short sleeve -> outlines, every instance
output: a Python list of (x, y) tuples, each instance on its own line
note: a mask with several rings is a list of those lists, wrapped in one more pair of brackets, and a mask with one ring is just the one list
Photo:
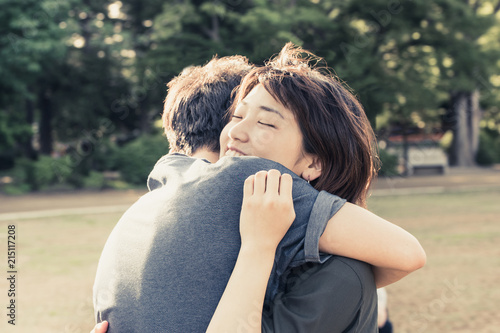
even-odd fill
[(346, 200), (331, 194), (325, 191), (321, 191), (318, 195), (312, 209), (306, 231), (304, 246), (305, 262), (318, 262), (322, 263), (328, 259), (331, 255), (319, 254), (319, 240), (325, 229), (328, 222), (339, 210), (345, 204)]

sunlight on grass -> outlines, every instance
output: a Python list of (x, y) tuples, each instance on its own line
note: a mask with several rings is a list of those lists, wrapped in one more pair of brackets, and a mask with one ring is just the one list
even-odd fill
[(428, 259), (425, 267), (397, 283), (388, 287), (390, 312), (396, 331), (401, 333), (410, 332), (493, 332), (492, 327), (500, 327), (500, 319), (495, 319), (494, 309), (500, 300), (500, 294), (497, 290), (500, 273), (500, 204), (500, 189), (480, 192), (460, 192), (426, 195), (371, 197), (368, 204), (371, 210), (411, 232), (418, 238), (426, 251)]
[[(428, 259), (426, 267), (399, 282), (388, 287), (390, 312), (397, 332), (435, 332), (460, 331), (488, 332), (485, 325), (500, 326), (500, 322), (493, 313), (500, 299), (498, 288), (498, 277), (500, 273), (500, 204), (500, 189), (481, 192), (464, 192), (423, 195), (370, 197), (369, 209), (413, 233), (420, 240), (427, 253)], [(15, 332), (89, 332), (93, 325), (92, 286), (98, 259), (108, 236), (121, 214), (100, 214), (62, 217), (17, 221), (20, 283), (19, 322)], [(5, 229), (10, 222), (0, 222), (0, 228)], [(444, 302), (441, 295), (446, 295), (452, 302)], [(0, 331), (4, 332), (6, 323), (1, 322)], [(5, 282), (1, 281), (0, 286), (5, 291)]]

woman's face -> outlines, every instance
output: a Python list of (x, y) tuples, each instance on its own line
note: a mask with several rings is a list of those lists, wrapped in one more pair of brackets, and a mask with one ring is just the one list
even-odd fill
[(221, 134), (220, 140), (221, 152), (220, 156), (255, 156), (268, 159), (280, 163), (301, 177), (306, 167), (311, 163), (311, 159), (304, 154), (302, 148), (302, 135), (296, 120), (292, 112), (274, 99), (260, 83), (238, 104), (230, 121), (224, 128)]

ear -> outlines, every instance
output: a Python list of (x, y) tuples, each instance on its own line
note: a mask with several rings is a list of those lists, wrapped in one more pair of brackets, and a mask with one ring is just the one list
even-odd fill
[(316, 155), (308, 155), (310, 156), (306, 157), (307, 163), (306, 163), (301, 175), (302, 178), (308, 181), (312, 181), (315, 180), (321, 176), (321, 163), (319, 159)]

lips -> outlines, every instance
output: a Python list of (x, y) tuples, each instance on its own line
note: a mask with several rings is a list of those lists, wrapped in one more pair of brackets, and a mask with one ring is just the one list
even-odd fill
[(227, 148), (226, 153), (225, 151), (225, 156), (237, 157), (239, 156), (243, 156), (247, 155), (240, 150), (232, 146), (228, 145)]

